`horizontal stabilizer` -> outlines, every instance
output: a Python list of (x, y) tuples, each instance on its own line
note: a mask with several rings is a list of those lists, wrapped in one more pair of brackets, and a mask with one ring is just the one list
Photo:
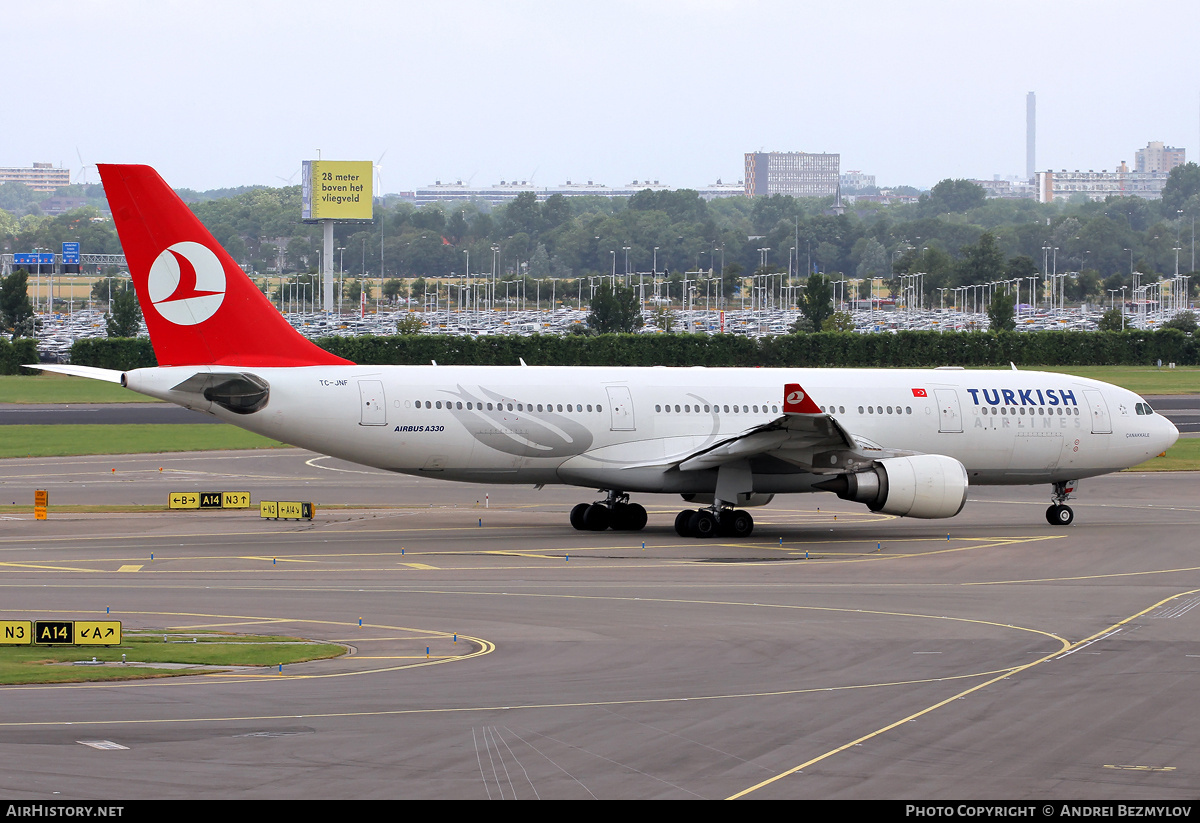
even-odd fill
[(42, 364), (24, 366), (24, 368), (39, 369), (43, 371), (104, 381), (118, 384), (122, 384), (123, 371), (93, 367), (63, 364), (46, 365)]

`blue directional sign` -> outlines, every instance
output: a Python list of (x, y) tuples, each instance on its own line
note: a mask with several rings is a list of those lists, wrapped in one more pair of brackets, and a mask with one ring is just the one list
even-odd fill
[(64, 265), (80, 265), (80, 242), (62, 242), (62, 256)]
[(13, 256), (13, 264), (16, 266), (24, 265), (53, 266), (55, 255), (52, 253), (15, 253)]

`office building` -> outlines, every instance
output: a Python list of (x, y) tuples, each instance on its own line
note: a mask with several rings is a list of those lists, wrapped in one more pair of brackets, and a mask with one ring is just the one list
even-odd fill
[(59, 188), (71, 185), (69, 170), (64, 168), (55, 168), (49, 163), (35, 163), (30, 167), (0, 167), (0, 184), (11, 182), (17, 182), (22, 183), (39, 192), (52, 192)]
[(1185, 149), (1166, 146), (1160, 141), (1152, 141), (1147, 144), (1146, 148), (1137, 150), (1135, 158), (1135, 168), (1137, 172), (1142, 173), (1156, 172), (1169, 173), (1172, 169), (1185, 163)]
[(836, 195), (839, 191), (840, 177), (840, 154), (793, 152), (758, 152), (745, 154), (745, 194), (749, 196), (766, 196), (781, 194), (796, 197), (824, 197)]

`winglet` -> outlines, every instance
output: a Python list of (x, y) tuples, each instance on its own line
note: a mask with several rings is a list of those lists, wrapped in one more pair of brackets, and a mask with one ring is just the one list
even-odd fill
[(784, 413), (821, 414), (821, 410), (797, 382), (784, 385), (784, 396), (783, 409)]

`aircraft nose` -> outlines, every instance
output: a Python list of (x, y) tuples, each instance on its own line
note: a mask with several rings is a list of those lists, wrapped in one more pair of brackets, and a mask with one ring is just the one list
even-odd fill
[(1156, 452), (1160, 453), (1164, 452), (1176, 443), (1179, 437), (1179, 432), (1176, 426), (1166, 417), (1160, 414), (1155, 416), (1157, 416), (1159, 425), (1155, 433), (1156, 437)]

